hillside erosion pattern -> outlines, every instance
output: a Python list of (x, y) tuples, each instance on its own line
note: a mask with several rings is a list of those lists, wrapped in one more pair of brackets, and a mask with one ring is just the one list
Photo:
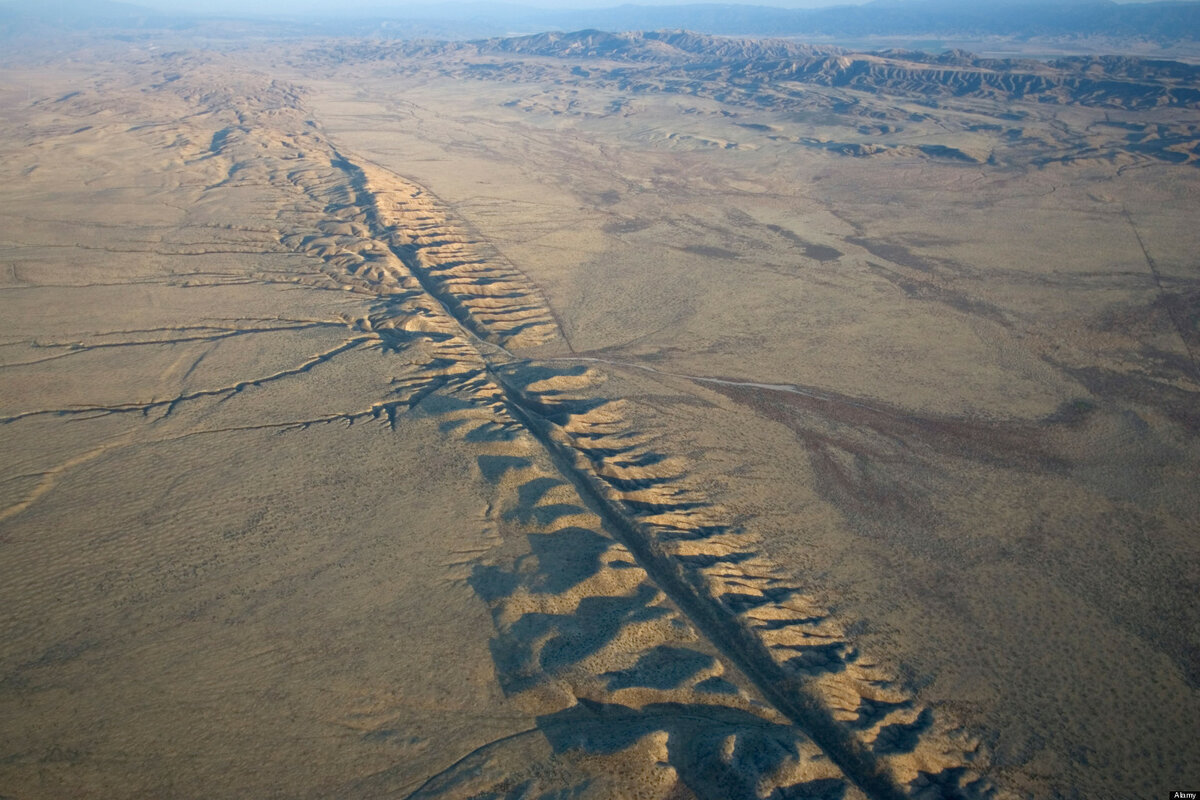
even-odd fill
[[(275, 81), (228, 89), (213, 89), (197, 76), (163, 75), (157, 87), (183, 101), (203, 136), (182, 137), (148, 124), (138, 136), (217, 178), (205, 191), (271, 197), (279, 229), (245, 237), (321, 265), (317, 272), (257, 274), (249, 263), (240, 279), (356, 293), (370, 299), (369, 312), (355, 318), (274, 324), (272, 333), (342, 327), (345, 340), (294, 368), (175, 396), (112, 404), (24, 409), (0, 420), (12, 426), (54, 416), (88, 422), (118, 415), (142, 416), (152, 426), (191, 407), (235, 397), (250, 387), (298, 378), (369, 348), (389, 357), (393, 376), (388, 393), (354, 409), (279, 420), (271, 426), (287, 430), (372, 421), (396, 431), (402, 415), (431, 415), (494, 491), (488, 520), (502, 533), (496, 547), (472, 560), (468, 581), (495, 621), (491, 654), (502, 690), (538, 720), (536, 729), (489, 743), (425, 779), (410, 797), (538, 796), (566, 790), (579, 797), (821, 798), (991, 798), (999, 794), (984, 775), (987, 760), (956, 722), (921, 704), (880, 658), (861, 651), (841, 620), (763, 555), (755, 536), (692, 484), (687, 461), (661, 449), (657, 433), (630, 425), (624, 400), (604, 397), (601, 365), (550, 360), (570, 350), (541, 291), (422, 187), (335, 148), (306, 116), (297, 90)], [(104, 347), (150, 346), (168, 341), (150, 330), (129, 338), (53, 348), (52, 359)], [(169, 332), (171, 342), (217, 339), (253, 331), (213, 328)], [(58, 101), (85, 112), (98, 98), (79, 93)], [(362, 792), (377, 793), (390, 776), (364, 778)], [(53, 483), (4, 512), (20, 513)], [(183, 286), (207, 276), (183, 274)]]
[[(497, 523), (518, 522), (534, 546), (535, 562), (507, 563), (499, 553), (481, 558), (472, 580), (481, 599), (491, 607), (498, 631), (492, 647), (499, 679), (508, 693), (526, 697), (555, 753), (666, 749), (667, 759), (690, 790), (700, 797), (755, 797), (768, 777), (785, 797), (823, 787), (821, 797), (852, 790), (870, 797), (989, 797), (995, 792), (975, 769), (976, 745), (915, 700), (882, 665), (856, 647), (845, 627), (759, 554), (753, 533), (740, 529), (690, 485), (686, 462), (654, 448), (654, 433), (629, 428), (620, 401), (602, 398), (598, 369), (518, 358), (543, 347), (562, 348), (561, 335), (540, 292), (485, 244), (454, 225), (446, 209), (419, 186), (326, 147), (270, 175), (328, 203), (329, 217), (318, 224), (319, 234), (287, 232), (281, 242), (324, 259), (330, 276), (357, 289), (376, 292), (386, 304), (378, 315), (360, 323), (411, 365), (384, 407), (389, 415), (418, 407), (445, 416), (447, 432), (479, 447), (478, 468), (496, 487)], [(245, 164), (264, 165), (261, 127), (252, 121), (238, 138), (225, 139), (224, 153), (247, 153)], [(459, 792), (474, 763), (428, 782), (418, 795)], [(285, 139), (274, 119), (268, 140)]]

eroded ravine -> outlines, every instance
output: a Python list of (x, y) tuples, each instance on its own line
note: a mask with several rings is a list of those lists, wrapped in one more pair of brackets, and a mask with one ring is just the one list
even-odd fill
[[(140, 412), (156, 425), (186, 407), (233, 397), (252, 387), (299, 378), (361, 349), (378, 349), (394, 362), (390, 393), (343, 412), (283, 419), (271, 424), (284, 428), (374, 420), (393, 426), (404, 413), (433, 415), (445, 435), (473, 454), (479, 474), (493, 489), (490, 515), (508, 541), (473, 560), (469, 583), (493, 616), (495, 673), (506, 695), (537, 720), (536, 732), (505, 737), (449, 762), (409, 793), (415, 797), (532, 796), (573, 787), (600, 797), (608, 790), (648, 796), (717, 798), (802, 797), (988, 797), (994, 795), (972, 743), (927, 708), (853, 641), (840, 621), (762, 553), (757, 538), (694, 486), (686, 461), (668, 452), (655, 432), (633, 426), (628, 400), (605, 398), (600, 365), (554, 361), (570, 351), (541, 292), (421, 187), (336, 149), (303, 115), (295, 92), (274, 84), (255, 97), (226, 98), (180, 81), (170, 89), (211, 119), (207, 146), (186, 145), (185, 162), (226, 168), (213, 193), (246, 189), (282, 199), (276, 246), (322, 265), (320, 274), (250, 275), (253, 280), (353, 292), (369, 299), (369, 312), (357, 318), (273, 324), (276, 334), (305, 326), (345, 327), (344, 341), (290, 368), (220, 386), (104, 406), (33, 409), (4, 418), (9, 425), (46, 414), (97, 417)], [(213, 329), (201, 337), (247, 335), (248, 328)], [(118, 346), (147, 346), (131, 339)]]
[[(593, 370), (554, 366), (550, 362), (494, 360), (475, 350), (496, 390), (488, 393), (551, 455), (564, 483), (554, 476), (555, 490), (595, 510), (653, 584), (704, 637), (715, 652), (744, 675), (763, 699), (801, 730), (870, 798), (915, 796), (978, 797), (994, 792), (972, 768), (973, 746), (945, 727), (857, 648), (835, 621), (757, 552), (753, 537), (729, 524), (722, 513), (688, 485), (686, 466), (649, 446), (650, 436), (630, 429), (622, 416), (621, 402), (598, 398), (592, 393), (602, 377)], [(514, 270), (491, 266), (478, 243), (466, 240), (438, 216), (445, 214), (422, 189), (376, 169), (363, 169), (342, 158), (339, 163), (370, 210), (376, 234), (463, 330), (506, 347), (542, 346), (559, 338), (550, 313), (540, 305), (541, 297)], [(482, 594), (494, 605), (502, 638), (533, 611), (525, 610), (513, 619), (512, 605), (521, 592), (497, 596), (487, 582)], [(511, 513), (536, 514), (534, 509), (515, 507)]]

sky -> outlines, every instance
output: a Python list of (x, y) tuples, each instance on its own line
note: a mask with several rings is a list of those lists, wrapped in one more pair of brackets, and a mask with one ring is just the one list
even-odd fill
[[(870, 0), (435, 0), (428, 2), (416, 0), (305, 0), (194, 0), (119, 0), (132, 4), (163, 11), (210, 14), (313, 15), (369, 14), (375, 11), (399, 12), (406, 8), (418, 8), (425, 13), (438, 6), (479, 5), (492, 4), (554, 9), (585, 9), (627, 5), (678, 5), (704, 3), (732, 3), (802, 9), (834, 6), (859, 5)], [(964, 2), (983, 2), (986, 0), (964, 0)]]
[[(177, 11), (225, 13), (233, 11), (244, 12), (251, 8), (256, 12), (269, 13), (308, 13), (338, 11), (350, 8), (355, 10), (374, 8), (391, 10), (417, 4), (400, 0), (346, 0), (332, 3), (328, 0), (256, 0), (250, 3), (233, 0), (126, 0), (138, 5), (169, 11)], [(836, 5), (857, 5), (869, 0), (732, 0), (499, 0), (516, 5), (550, 8), (591, 8), (629, 4), (642, 5), (674, 5), (707, 2), (739, 2), (754, 5), (763, 5), (796, 8), (815, 8)], [(418, 3), (424, 8), (434, 5), (455, 5), (454, 3)]]
[[(244, 13), (251, 10), (257, 13), (299, 14), (361, 12), (373, 9), (392, 10), (417, 5), (427, 11), (431, 5), (439, 5), (443, 3), (417, 3), (400, 0), (276, 0), (176, 0), (127, 0), (135, 4), (166, 11), (180, 11), (206, 13)], [(673, 5), (704, 2), (735, 3), (792, 8), (815, 8), (839, 5), (859, 5), (869, 0), (500, 0), (515, 5), (562, 9), (573, 8), (594, 8), (627, 4), (644, 5)], [(961, 0), (962, 5), (992, 5), (995, 0)], [(1118, 2), (1149, 2), (1153, 0), (1114, 0)]]

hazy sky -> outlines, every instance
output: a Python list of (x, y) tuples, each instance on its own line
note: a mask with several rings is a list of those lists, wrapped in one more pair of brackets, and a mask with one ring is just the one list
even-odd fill
[[(139, 5), (163, 10), (208, 13), (329, 13), (333, 14), (364, 11), (374, 9), (394, 11), (409, 6), (418, 6), (425, 10), (437, 5), (456, 5), (460, 3), (419, 3), (400, 0), (272, 0), (158, 0), (126, 0)], [(710, 2), (730, 2), (793, 8), (812, 8), (836, 5), (855, 5), (864, 3), (869, 0), (498, 0), (516, 5), (550, 8), (592, 8), (627, 4), (646, 5), (668, 5)], [(995, 0), (960, 0), (960, 5), (992, 5)], [(1116, 0), (1116, 2), (1147, 2), (1151, 0)]]
[[(389, 10), (417, 5), (426, 8), (432, 5), (458, 5), (462, 3), (448, 2), (417, 3), (400, 0), (346, 0), (340, 3), (327, 0), (256, 0), (250, 3), (233, 0), (125, 0), (140, 5), (174, 11), (183, 10), (204, 12), (219, 11), (307, 12), (322, 11), (336, 13), (340, 10), (377, 8)], [(750, 4), (805, 8), (859, 4), (868, 0), (612, 0), (498, 0), (499, 3), (549, 8), (587, 8), (628, 4), (645, 5), (668, 5), (704, 2), (742, 2)], [(476, 0), (467, 0), (471, 5)]]
[[(329, 15), (369, 13), (373, 11), (399, 12), (406, 8), (417, 8), (426, 12), (437, 6), (479, 5), (490, 4), (562, 9), (606, 7), (624, 5), (674, 5), (704, 3), (735, 3), (792, 8), (816, 8), (837, 5), (858, 5), (870, 0), (458, 0), (423, 2), (418, 0), (282, 0), (218, 0), (121, 0), (136, 5), (167, 11), (180, 11), (201, 13), (272, 14), (325, 14)], [(985, 0), (964, 0), (964, 2), (982, 2)]]

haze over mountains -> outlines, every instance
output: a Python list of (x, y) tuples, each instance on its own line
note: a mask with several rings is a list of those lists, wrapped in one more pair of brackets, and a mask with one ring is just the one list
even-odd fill
[(88, 3), (71, 0), (47, 3), (19, 1), (0, 4), (0, 29), (10, 34), (38, 25), (74, 29), (113, 27), (196, 29), (211, 26), (220, 18), (288, 21), (290, 33), (369, 35), (405, 38), (435, 33), (441, 38), (464, 38), (540, 31), (594, 28), (609, 30), (683, 29), (721, 35), (824, 37), (909, 36), (948, 37), (1093, 37), (1194, 42), (1200, 29), (1200, 2), (1115, 3), (1108, 0), (1062, 0), (1050, 4), (1015, 0), (995, 3), (960, 3), (947, 0), (878, 0), (863, 4), (800, 9), (765, 5), (716, 3), (644, 4), (567, 8), (484, 2), (431, 4), (359, 3), (335, 7), (313, 3), (287, 6), (255, 5), (251, 10), (231, 4), (161, 4), (154, 7), (115, 2)]

